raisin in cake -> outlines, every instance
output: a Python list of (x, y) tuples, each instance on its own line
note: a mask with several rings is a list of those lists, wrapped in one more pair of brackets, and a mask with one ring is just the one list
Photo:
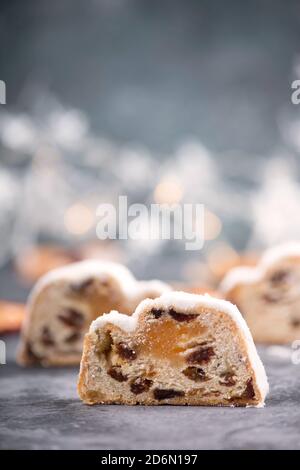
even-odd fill
[(107, 403), (157, 405), (161, 404), (188, 405), (262, 406), (268, 389), (268, 384), (264, 368), (257, 354), (249, 329), (237, 308), (227, 301), (206, 295), (198, 295), (181, 292), (169, 292), (154, 300), (147, 299), (142, 302), (131, 317), (115, 312), (100, 317), (93, 322), (85, 339), (77, 392), (86, 404)]
[(125, 266), (113, 263), (104, 263), (100, 261), (84, 261), (57, 269), (47, 274), (38, 282), (29, 298), (25, 320), (23, 324), (21, 345), (18, 357), (19, 364), (27, 365), (38, 363), (45, 365), (56, 365), (79, 364), (82, 351), (83, 338), (91, 322), (100, 315), (112, 309), (120, 309), (129, 315), (133, 312), (142, 299), (156, 297), (169, 290), (169, 286), (159, 281), (138, 282)]
[(290, 243), (270, 249), (265, 253), (256, 267), (237, 268), (228, 273), (221, 285), (221, 290), (228, 299), (237, 305), (245, 318), (256, 342), (285, 344), (300, 338), (300, 243)]

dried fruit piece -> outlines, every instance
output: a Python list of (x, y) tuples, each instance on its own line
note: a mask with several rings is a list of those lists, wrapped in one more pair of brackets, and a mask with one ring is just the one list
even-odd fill
[(156, 319), (160, 318), (162, 316), (163, 312), (163, 310), (161, 309), (153, 308), (151, 311), (151, 312)]
[(215, 353), (213, 348), (209, 346), (210, 347), (204, 347), (200, 346), (195, 350), (190, 353), (187, 357), (187, 362), (191, 364), (203, 364), (208, 363), (213, 356), (215, 356)]
[(296, 328), (300, 326), (300, 318), (292, 318), (290, 322), (291, 326), (294, 328)]
[(196, 382), (201, 382), (209, 380), (207, 376), (206, 375), (205, 371), (201, 368), (193, 366), (190, 366), (183, 370), (182, 373), (191, 380), (192, 380)]
[(177, 390), (173, 389), (163, 389), (155, 388), (153, 394), (155, 399), (157, 400), (161, 400), (184, 396), (184, 392), (182, 391)]
[(282, 295), (277, 291), (275, 292), (264, 293), (262, 296), (262, 299), (267, 303), (274, 303), (279, 302), (282, 297)]
[(69, 327), (80, 328), (84, 325), (85, 319), (83, 314), (75, 309), (71, 308), (65, 308), (58, 316), (59, 320)]
[(127, 344), (125, 342), (121, 342), (116, 345), (117, 352), (121, 358), (122, 358), (126, 360), (132, 360), (136, 359), (137, 356), (136, 351)]
[(170, 309), (168, 313), (173, 319), (179, 322), (188, 322), (194, 320), (197, 316), (198, 315), (192, 314), (186, 314), (178, 312), (177, 313), (174, 309)]
[(112, 348), (113, 341), (110, 333), (107, 333), (103, 336), (103, 334), (100, 341), (100, 338), (98, 343), (95, 349), (96, 354), (99, 356), (99, 359), (103, 353), (104, 354), (108, 355)]
[(132, 392), (133, 393), (137, 395), (138, 394), (148, 391), (153, 383), (153, 381), (146, 378), (140, 377), (137, 378), (131, 382), (130, 388)]
[(233, 396), (228, 400), (231, 402), (236, 402), (245, 403), (245, 400), (250, 400), (255, 398), (255, 393), (253, 385), (253, 381), (251, 377), (250, 379), (247, 380), (245, 389), (241, 395), (239, 396)]
[(94, 278), (88, 278), (84, 280), (79, 282), (73, 283), (70, 286), (70, 287), (73, 292), (82, 294), (90, 288), (94, 283)]
[(38, 354), (34, 351), (30, 342), (27, 342), (25, 346), (25, 353), (30, 363), (31, 364), (38, 363), (42, 358), (42, 356)]
[(42, 344), (45, 346), (54, 346), (55, 342), (53, 337), (48, 327), (44, 327), (42, 330), (41, 339)]
[(65, 342), (71, 344), (69, 343), (73, 343), (81, 339), (82, 335), (78, 332), (76, 332), (72, 334), (65, 339)]
[(31, 361), (35, 361), (39, 359), (39, 357), (34, 353), (30, 343), (27, 343), (26, 346), (26, 353)]
[(221, 374), (220, 375), (221, 379), (219, 382), (220, 385), (229, 386), (227, 387), (236, 385), (236, 377), (234, 373), (235, 372), (228, 371)]
[(246, 383), (246, 387), (242, 395), (243, 398), (251, 399), (255, 397), (255, 393), (253, 385), (253, 381), (251, 377)]
[(114, 379), (119, 382), (124, 382), (128, 380), (128, 377), (124, 374), (123, 374), (120, 366), (111, 366), (107, 371), (108, 375), (109, 375)]
[(270, 282), (275, 285), (282, 284), (280, 283), (286, 282), (290, 274), (290, 271), (282, 269), (273, 273), (271, 277), (270, 278)]

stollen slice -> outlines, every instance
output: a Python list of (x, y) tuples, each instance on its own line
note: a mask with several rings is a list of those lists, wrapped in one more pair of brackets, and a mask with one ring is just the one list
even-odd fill
[(131, 317), (114, 311), (95, 320), (91, 325), (88, 333), (85, 338), (78, 385), (79, 396), (87, 404), (103, 403), (157, 405), (165, 404), (184, 405), (263, 406), (268, 389), (268, 383), (264, 368), (257, 353), (252, 337), (245, 321), (236, 307), (228, 301), (206, 295), (199, 295), (182, 292), (169, 292), (154, 300), (147, 299), (141, 302)]

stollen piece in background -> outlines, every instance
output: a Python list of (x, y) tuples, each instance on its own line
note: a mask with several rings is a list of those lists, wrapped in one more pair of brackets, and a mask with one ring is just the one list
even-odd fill
[(289, 243), (269, 249), (262, 257), (256, 267), (242, 267), (231, 270), (221, 283), (220, 290), (227, 299), (236, 304), (245, 318), (256, 343), (283, 344), (289, 343), (300, 338), (300, 243)]
[(50, 272), (40, 279), (34, 288), (29, 298), (25, 320), (22, 327), (21, 344), (18, 356), (18, 362), (23, 365), (39, 363), (45, 366), (50, 365), (57, 365), (78, 364), (81, 358), (83, 338), (91, 322), (100, 315), (112, 309), (119, 309), (129, 316), (142, 299), (149, 298), (154, 298), (169, 290), (169, 286), (159, 281), (137, 281), (126, 267), (120, 264), (97, 261), (84, 261), (65, 266)]

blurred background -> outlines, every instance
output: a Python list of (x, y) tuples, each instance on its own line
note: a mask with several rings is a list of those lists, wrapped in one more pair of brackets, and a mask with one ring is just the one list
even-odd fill
[[(76, 260), (95, 257), (123, 262), (140, 278), (158, 277), (162, 279), (214, 286), (230, 266), (243, 263), (254, 264), (261, 250), (276, 243), (300, 237), (300, 107), (291, 103), (291, 82), (300, 77), (300, 4), (296, 1), (265, 0), (248, 2), (233, 0), (225, 2), (167, 0), (163, 2), (136, 0), (66, 0), (62, 2), (2, 0), (0, 19), (0, 79), (6, 82), (6, 104), (0, 106), (0, 298), (22, 302), (35, 279), (50, 268)], [(205, 204), (205, 245), (200, 252), (185, 251), (183, 242), (150, 240), (101, 242), (96, 238), (96, 207), (103, 202), (116, 203), (119, 195), (127, 195), (130, 202), (152, 203), (181, 202)]]

